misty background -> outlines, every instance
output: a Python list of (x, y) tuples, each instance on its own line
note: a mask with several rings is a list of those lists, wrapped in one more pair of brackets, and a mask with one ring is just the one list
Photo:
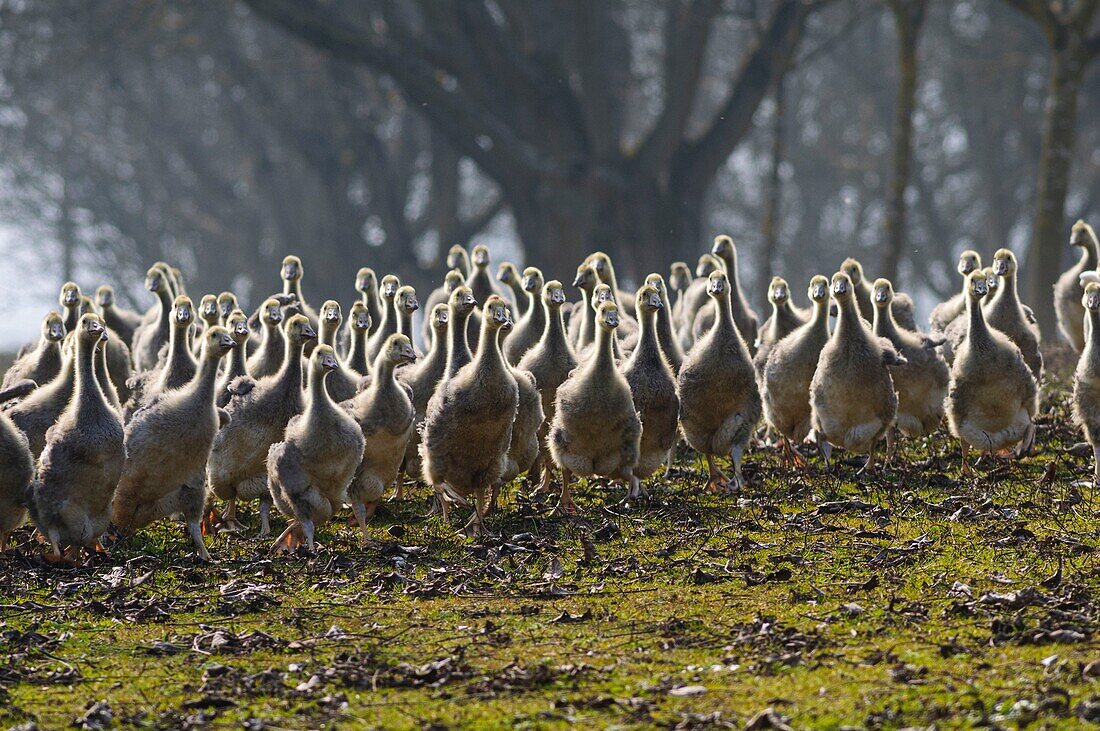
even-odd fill
[(111, 282), (123, 303), (143, 310), (155, 300), (141, 285), (147, 266), (161, 258), (182, 268), (192, 296), (231, 288), (250, 306), (280, 287), (278, 264), (288, 252), (304, 258), (306, 298), (352, 301), (354, 272), (362, 265), (397, 274), (425, 296), (444, 276), (443, 257), (451, 244), (487, 243), (495, 259), (541, 266), (549, 276), (568, 279), (585, 254), (600, 247), (613, 256), (621, 280), (632, 284), (680, 259), (693, 265), (715, 234), (728, 233), (739, 243), (742, 281), (759, 311), (770, 276), (783, 274), (799, 296), (813, 273), (831, 274), (849, 254), (916, 297), (924, 312), (959, 286), (954, 259), (967, 247), (986, 258), (1005, 245), (1023, 258), (1023, 299), (1033, 306), (1051, 338), (1050, 285), (1074, 255), (1066, 244), (1073, 219), (1100, 220), (1100, 0), (379, 0), (256, 0), (204, 3), (175, 0), (10, 0), (0, 3), (0, 294), (6, 319), (0, 347), (9, 349), (35, 336), (63, 281), (74, 279), (87, 291)]

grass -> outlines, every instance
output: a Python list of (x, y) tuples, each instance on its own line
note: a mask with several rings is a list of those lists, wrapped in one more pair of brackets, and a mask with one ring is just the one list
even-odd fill
[(320, 531), (323, 548), (315, 556), (270, 557), (267, 542), (248, 534), (215, 538), (210, 566), (193, 561), (179, 525), (156, 525), (92, 566), (64, 570), (46, 566), (25, 530), (23, 551), (0, 559), (0, 726), (78, 727), (355, 728), (487, 727), (564, 728), (574, 725), (701, 728), (877, 728), (932, 727), (1075, 728), (1100, 719), (1100, 580), (1096, 558), (1100, 504), (1091, 486), (1089, 460), (1064, 451), (1077, 438), (1065, 422), (1065, 387), (1054, 385), (1044, 405), (1037, 453), (1021, 461), (986, 461), (972, 478), (959, 477), (957, 447), (942, 435), (904, 447), (900, 461), (874, 478), (858, 476), (855, 460), (828, 476), (815, 457), (808, 476), (780, 468), (776, 451), (758, 447), (746, 461), (750, 488), (740, 500), (703, 494), (704, 470), (686, 454), (667, 479), (655, 481), (650, 504), (629, 512), (616, 505), (622, 490), (589, 484), (577, 494), (582, 518), (553, 517), (548, 506), (510, 493), (503, 513), (488, 523), (497, 537), (474, 545), (434, 518), (424, 520), (426, 490), (415, 500), (385, 506), (372, 528), (375, 546), (359, 549), (356, 531), (343, 520)]

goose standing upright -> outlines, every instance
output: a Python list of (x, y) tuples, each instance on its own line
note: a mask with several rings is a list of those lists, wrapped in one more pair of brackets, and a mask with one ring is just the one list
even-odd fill
[(1000, 278), (1001, 283), (996, 295), (983, 306), (985, 319), (989, 326), (1003, 332), (1018, 346), (1037, 383), (1041, 380), (1043, 369), (1043, 359), (1040, 347), (1040, 334), (1038, 325), (1031, 321), (1019, 299), (1017, 287), (1017, 262), (1013, 253), (1007, 249), (1000, 249), (995, 253), (993, 261), (993, 272)]
[(368, 267), (363, 267), (358, 270), (356, 277), (356, 289), (360, 294), (360, 302), (365, 307), (371, 322), (368, 335), (373, 334), (374, 330), (380, 325), (383, 315), (383, 309), (379, 297), (379, 287), (375, 271)]
[[(31, 453), (27, 439), (6, 414), (0, 411), (0, 554), (5, 553), (10, 534), (25, 521), (27, 515), (26, 504), (26, 494), (34, 474), (34, 457)], [(0, 394), (0, 404), (24, 396), (35, 388), (35, 384), (29, 380), (24, 380), (6, 387)]]
[(957, 271), (961, 275), (963, 283), (960, 291), (945, 301), (935, 306), (929, 317), (930, 332), (934, 335), (944, 333), (948, 326), (957, 318), (965, 313), (968, 287), (967, 277), (971, 272), (982, 269), (980, 254), (972, 250), (965, 250), (960, 255), (957, 266)]
[(971, 447), (988, 453), (1018, 444), (1024, 452), (1034, 438), (1035, 428), (1032, 421), (1037, 409), (1037, 386), (1031, 371), (1026, 364), (1019, 348), (1008, 336), (988, 325), (981, 302), (988, 290), (987, 281), (983, 273), (973, 272), (968, 277), (969, 290), (967, 304), (968, 329), (952, 363), (946, 410), (950, 432), (961, 442), (962, 473), (970, 475), (969, 452)]
[(337, 511), (347, 496), (348, 487), (363, 456), (364, 438), (358, 423), (332, 400), (326, 388), (325, 379), (339, 364), (331, 346), (317, 345), (310, 356), (307, 388), (302, 412), (288, 420), (282, 440), (270, 445), (266, 460), (268, 485), (273, 503), (290, 520), (286, 529), (273, 544), (274, 550), (292, 552), (304, 543), (310, 551), (314, 551), (315, 529)]
[[(873, 298), (875, 306), (873, 330), (876, 335), (889, 341), (906, 362), (905, 365), (891, 367), (891, 374), (898, 397), (896, 429), (909, 438), (919, 438), (934, 432), (943, 421), (945, 400), (949, 381), (949, 369), (936, 348), (944, 342), (899, 327), (892, 312), (893, 288), (889, 280), (880, 278), (873, 284)], [(893, 455), (894, 437), (892, 429), (887, 435), (887, 460)]]
[(895, 423), (898, 400), (888, 366), (904, 365), (906, 361), (895, 350), (890, 342), (875, 335), (859, 313), (853, 281), (843, 272), (838, 272), (832, 278), (832, 296), (837, 305), (837, 324), (829, 341), (822, 349), (810, 389), (813, 428), (828, 464), (832, 444), (847, 450), (868, 455), (863, 471), (874, 472), (874, 452), (876, 444)]
[(631, 487), (627, 499), (636, 499), (641, 494), (641, 480), (648, 478), (666, 461), (679, 436), (679, 398), (677, 393), (675, 376), (660, 346), (656, 319), (666, 306), (664, 299), (655, 286), (646, 283), (637, 291), (635, 309), (640, 321), (639, 339), (631, 355), (622, 366), (622, 372), (630, 388), (633, 404), (641, 423), (642, 432), (640, 440), (638, 461), (631, 475)]
[(527, 351), (534, 346), (542, 335), (546, 325), (546, 314), (541, 301), (542, 291), (544, 284), (542, 272), (537, 267), (526, 267), (520, 285), (526, 303), (525, 312), (513, 331), (504, 342), (504, 353), (509, 363), (516, 365)]
[(247, 358), (247, 370), (252, 377), (257, 379), (276, 373), (282, 367), (286, 346), (286, 340), (281, 327), (284, 317), (281, 305), (276, 298), (268, 298), (262, 305), (259, 312), (259, 318), (262, 329), (262, 338), (259, 348)]
[(369, 375), (370, 367), (367, 357), (367, 344), (372, 325), (371, 315), (368, 306), (361, 301), (355, 301), (349, 310), (348, 331), (348, 348), (345, 360), (345, 365), (361, 377)]
[(759, 378), (762, 395), (764, 415), (768, 424), (783, 436), (783, 456), (786, 463), (805, 467), (805, 461), (797, 448), (808, 436), (812, 428), (812, 413), (809, 390), (822, 350), (829, 340), (829, 279), (816, 274), (810, 281), (808, 293), (813, 309), (809, 321), (770, 348)]
[(1081, 248), (1081, 256), (1076, 264), (1060, 276), (1054, 286), (1054, 306), (1061, 334), (1077, 352), (1083, 352), (1086, 340), (1085, 322), (1090, 319), (1082, 306), (1084, 290), (1080, 280), (1081, 274), (1085, 272), (1096, 272), (1100, 263), (1100, 244), (1092, 227), (1082, 220), (1078, 220), (1071, 229), (1070, 246)]
[(1093, 451), (1094, 484), (1100, 487), (1100, 284), (1090, 282), (1085, 286), (1082, 301), (1082, 308), (1090, 322), (1088, 330), (1088, 338), (1083, 349), (1074, 374), (1072, 404), (1075, 423), (1082, 429), (1087, 440)]
[(754, 365), (759, 373), (763, 369), (769, 352), (777, 343), (806, 322), (808, 318), (808, 313), (802, 312), (790, 302), (790, 289), (786, 280), (777, 276), (772, 279), (768, 291), (768, 298), (772, 308), (772, 313), (760, 329), (754, 359)]
[(414, 426), (416, 413), (412, 401), (412, 388), (394, 378), (395, 369), (402, 364), (413, 363), (417, 357), (410, 338), (402, 334), (394, 334), (388, 338), (373, 367), (373, 374), (370, 386), (343, 405), (359, 426), (365, 441), (360, 460), (348, 489), (348, 498), (362, 533), (362, 545), (368, 542), (367, 524), (381, 500), (386, 487), (397, 479)]
[[(686, 357), (678, 377), (678, 385), (681, 403), (681, 426), (687, 443), (706, 458), (709, 473), (708, 488), (714, 491), (737, 491), (743, 488), (742, 457), (761, 416), (762, 404), (749, 351), (733, 318), (729, 280), (723, 271), (715, 271), (708, 276), (708, 294), (715, 304), (716, 316), (709, 331), (702, 334)], [(730, 455), (734, 472), (732, 483), (719, 469), (713, 460), (716, 455)]]
[(180, 388), (163, 392), (145, 407), (138, 410), (125, 428), (126, 457), (112, 505), (111, 521), (121, 529), (132, 533), (154, 521), (178, 513), (182, 515), (199, 558), (209, 561), (209, 554), (203, 542), (200, 528), (207, 499), (204, 470), (215, 435), (227, 414), (216, 406), (216, 385), (219, 362), (239, 344), (224, 327), (212, 326), (201, 335), (202, 353), (198, 370), (189, 383)]
[(503, 474), (519, 398), (518, 387), (500, 350), (499, 332), (513, 327), (506, 302), (498, 296), (492, 294), (484, 304), (478, 350), (474, 360), (443, 380), (428, 402), (421, 445), (425, 481), (432, 485), (446, 521), (448, 514), (448, 501), (473, 499), (473, 514), (465, 529), (468, 534), (479, 535), (484, 532), (483, 515), (488, 491), (499, 482)]
[(399, 332), (399, 318), (395, 301), (398, 290), (401, 285), (398, 277), (388, 273), (382, 279), (380, 287), (380, 299), (382, 303), (383, 312), (381, 321), (368, 340), (368, 362), (373, 363), (388, 336)]
[[(399, 372), (398, 379), (410, 389), (414, 415), (414, 427), (407, 441), (405, 451), (404, 473), (419, 476), (423, 471), (419, 452), (420, 438), (418, 430), (423, 422), (428, 401), (437, 385), (446, 373), (448, 350), (447, 336), (452, 312), (448, 303), (438, 303), (431, 311), (427, 320), (431, 328), (431, 348), (423, 359)], [(398, 479), (396, 500), (404, 497), (403, 480)], [(469, 309), (474, 309), (471, 302)], [(465, 333), (464, 326), (461, 332)]]
[(62, 319), (56, 312), (50, 311), (42, 321), (40, 339), (34, 348), (26, 352), (14, 362), (4, 375), (0, 388), (6, 389), (25, 379), (33, 380), (37, 384), (45, 384), (57, 376), (60, 371), (62, 362), (61, 343), (66, 333)]
[(597, 334), (594, 351), (558, 388), (548, 439), (549, 449), (555, 463), (562, 471), (561, 509), (575, 511), (569, 487), (570, 477), (600, 476), (627, 481), (633, 494), (636, 487), (634, 471), (638, 461), (641, 432), (641, 423), (633, 404), (629, 382), (617, 368), (613, 353), (615, 331), (619, 323), (619, 309), (613, 301), (605, 301), (600, 304), (596, 314)]
[(657, 291), (663, 306), (656, 311), (656, 330), (658, 342), (662, 353), (669, 365), (674, 376), (678, 374), (684, 358), (684, 354), (673, 328), (672, 309), (663, 277), (656, 273), (650, 273), (645, 280), (645, 285), (653, 287)]
[[(858, 310), (863, 319), (870, 323), (873, 319), (875, 309), (872, 296), (872, 288), (859, 261), (853, 258), (848, 258), (841, 264), (840, 271), (848, 275), (851, 281)], [(906, 329), (914, 331), (918, 330), (915, 319), (913, 302), (909, 295), (902, 293), (895, 293), (893, 303), (893, 311), (897, 324)]]
[(109, 285), (102, 285), (96, 289), (95, 295), (96, 303), (107, 327), (118, 335), (122, 342), (131, 348), (135, 330), (141, 324), (142, 315), (134, 311), (123, 308), (116, 304), (114, 288)]
[(107, 330), (98, 314), (84, 314), (78, 321), (75, 330), (75, 384), (71, 401), (46, 435), (46, 443), (39, 459), (38, 473), (30, 491), (28, 505), (34, 522), (51, 547), (49, 560), (62, 561), (62, 547), (103, 550), (98, 541), (108, 527), (110, 506), (125, 458), (123, 426), (119, 414), (106, 400), (95, 376), (94, 361), (97, 344), (107, 337)]

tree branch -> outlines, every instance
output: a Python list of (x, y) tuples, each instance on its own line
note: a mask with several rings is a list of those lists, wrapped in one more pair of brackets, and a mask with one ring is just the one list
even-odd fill
[(708, 130), (699, 139), (682, 146), (673, 163), (675, 179), (694, 195), (699, 194), (751, 128), (753, 116), (760, 103), (789, 62), (797, 46), (808, 8), (799, 0), (782, 0), (766, 23), (763, 31), (741, 64), (730, 94)]
[(675, 3), (669, 7), (666, 18), (664, 80), (665, 104), (653, 128), (638, 148), (635, 164), (653, 174), (665, 167), (675, 152), (677, 145), (682, 141), (687, 123), (693, 108), (708, 41), (721, 0), (688, 0)]

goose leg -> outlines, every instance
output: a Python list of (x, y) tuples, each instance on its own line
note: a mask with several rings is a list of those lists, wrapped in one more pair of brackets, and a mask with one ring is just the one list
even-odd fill
[(301, 526), (301, 531), (304, 535), (308, 550), (312, 553), (315, 549), (315, 543), (314, 539), (315, 529), (314, 524), (312, 520), (302, 520), (300, 524)]
[(227, 532), (237, 532), (243, 529), (236, 519), (236, 498), (231, 498), (227, 503), (225, 511), (221, 517), (220, 525), (224, 525), (223, 529)]
[(886, 450), (884, 462), (889, 465), (892, 461), (895, 453), (896, 445), (896, 436), (897, 432), (896, 428), (892, 427), (886, 431)]
[(625, 504), (630, 504), (634, 501), (649, 497), (647, 490), (643, 486), (641, 481), (637, 475), (631, 474), (629, 478), (630, 486), (626, 496), (623, 502)]
[(354, 500), (352, 503), (352, 508), (357, 522), (362, 532), (361, 543), (363, 547), (369, 545), (369, 536), (367, 526), (375, 511), (377, 509), (378, 503), (372, 501), (369, 505), (360, 500)]
[(203, 534), (201, 521), (197, 520), (188, 521), (188, 531), (196, 550), (196, 553), (201, 560), (205, 562), (210, 562), (211, 558), (203, 540)]
[(266, 537), (271, 534), (270, 519), (270, 514), (273, 502), (269, 499), (261, 498), (259, 512), (261, 523), (261, 529), (259, 533), (259, 537)]
[(571, 497), (570, 480), (571, 474), (568, 469), (562, 468), (562, 486), (559, 504), (554, 511), (555, 514), (574, 514), (578, 512), (577, 508)]
[(494, 483), (491, 488), (490, 495), (487, 507), (485, 510), (485, 516), (493, 515), (496, 513), (501, 485), (498, 483)]
[(471, 539), (476, 539), (485, 535), (485, 530), (483, 520), (483, 510), (484, 496), (482, 490), (478, 490), (472, 502), (473, 512), (468, 522), (459, 534)]
[(832, 445), (826, 440), (822, 438), (818, 438), (818, 443), (825, 465), (825, 469), (828, 473), (832, 471), (831, 455), (832, 453)]
[(1100, 444), (1093, 447), (1094, 465), (1094, 485), (1100, 488)]
[(1031, 451), (1034, 445), (1036, 432), (1036, 428), (1034, 423), (1030, 423), (1023, 438), (1015, 451), (1015, 457), (1020, 458), (1028, 455)]
[(968, 443), (964, 442), (960, 442), (961, 454), (961, 467), (960, 471), (962, 475), (969, 476), (973, 474), (968, 460), (970, 447)]
[(705, 457), (707, 463), (709, 474), (709, 479), (705, 489), (711, 492), (723, 492), (727, 490), (729, 486), (729, 480), (721, 471), (717, 466), (712, 455), (708, 454)]
[(392, 501), (401, 501), (405, 498), (404, 489), (404, 481), (405, 473), (403, 468), (399, 473), (395, 481), (395, 491), (393, 495), (390, 499)]
[(731, 492), (738, 492), (744, 489), (746, 483), (742, 471), (742, 462), (744, 446), (738, 445), (734, 445), (730, 451), (734, 474)]
[(292, 553), (303, 544), (302, 532), (297, 520), (292, 518), (285, 530), (275, 541), (272, 546), (272, 553)]
[(875, 452), (875, 444), (872, 444), (868, 451), (868, 455), (863, 466), (857, 474), (874, 475), (876, 470), (874, 458)]

